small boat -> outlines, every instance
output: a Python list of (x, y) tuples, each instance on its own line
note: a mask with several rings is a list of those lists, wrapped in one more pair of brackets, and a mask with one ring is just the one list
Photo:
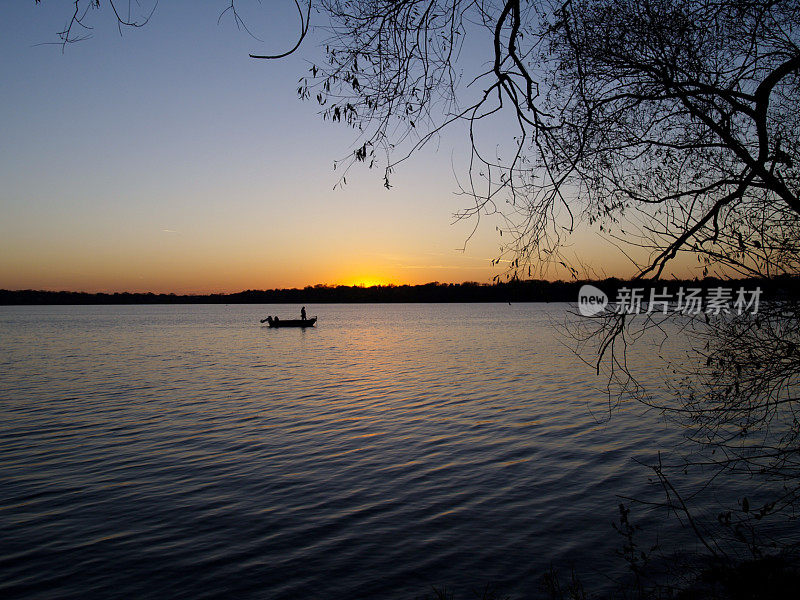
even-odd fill
[(305, 319), (287, 320), (275, 319), (270, 316), (260, 321), (262, 323), (268, 323), (270, 328), (287, 327), (299, 327), (303, 328), (308, 327), (313, 327), (317, 321), (317, 317)]

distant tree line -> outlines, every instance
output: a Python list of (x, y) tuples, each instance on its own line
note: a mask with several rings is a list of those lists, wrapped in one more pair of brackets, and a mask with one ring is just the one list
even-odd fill
[(595, 285), (607, 294), (612, 303), (622, 287), (644, 289), (646, 299), (651, 287), (661, 290), (665, 287), (673, 295), (681, 287), (701, 288), (705, 291), (719, 286), (754, 289), (758, 285), (762, 291), (762, 299), (800, 297), (800, 277), (786, 276), (781, 278), (723, 280), (711, 277), (700, 280), (677, 280), (654, 282), (613, 278), (591, 281), (575, 281), (515, 280), (490, 284), (472, 282), (456, 283), (433, 282), (419, 285), (333, 286), (320, 284), (301, 288), (259, 290), (247, 290), (231, 294), (117, 293), (95, 293), (64, 291), (24, 290), (0, 290), (0, 305), (119, 304), (257, 304), (306, 303), (310, 304), (331, 303), (418, 303), (477, 302), (576, 302), (580, 287), (587, 283)]

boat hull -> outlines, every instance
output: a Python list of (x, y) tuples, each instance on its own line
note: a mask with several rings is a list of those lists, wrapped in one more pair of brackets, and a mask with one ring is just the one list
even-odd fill
[(308, 327), (312, 327), (315, 325), (317, 318), (313, 316), (313, 318), (302, 320), (304, 319), (290, 320), (280, 320), (276, 321), (274, 320), (268, 321), (269, 328), (294, 327), (299, 327), (303, 328)]

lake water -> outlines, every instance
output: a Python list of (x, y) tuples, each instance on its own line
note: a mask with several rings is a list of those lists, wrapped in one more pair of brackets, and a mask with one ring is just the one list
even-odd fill
[[(0, 595), (4, 598), (158, 597), (163, 598), (418, 598), (444, 585), (460, 598), (488, 583), (515, 599), (537, 595), (540, 575), (552, 564), (567, 574), (573, 565), (590, 588), (600, 589), (626, 566), (614, 553), (623, 543), (610, 524), (618, 518), (619, 495), (661, 499), (634, 456), (650, 461), (658, 450), (671, 448), (677, 434), (637, 405), (624, 406), (609, 418), (603, 380), (571, 353), (551, 324), (564, 318), (566, 304), (449, 304), (445, 305), (331, 305), (307, 307), (320, 318), (316, 328), (272, 330), (258, 323), (269, 313), (291, 318), (300, 306), (217, 305), (0, 307)], [(677, 523), (664, 521), (660, 534), (676, 539), (683, 535)]]

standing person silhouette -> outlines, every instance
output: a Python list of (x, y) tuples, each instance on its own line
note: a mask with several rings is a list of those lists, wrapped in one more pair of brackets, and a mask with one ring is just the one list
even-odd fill
[(306, 311), (304, 305), (301, 310), (301, 320), (305, 321), (306, 319)]

